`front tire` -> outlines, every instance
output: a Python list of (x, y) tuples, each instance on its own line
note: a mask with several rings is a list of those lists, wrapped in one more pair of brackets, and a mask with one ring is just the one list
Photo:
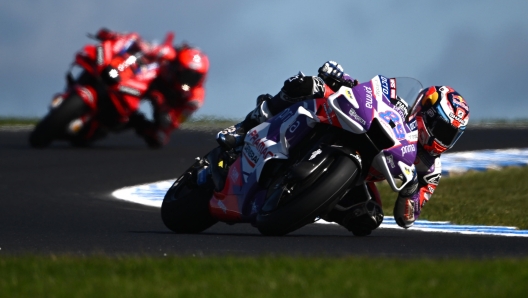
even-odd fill
[[(272, 210), (261, 210), (257, 216), (255, 225), (263, 235), (274, 236), (281, 236), (287, 234), (300, 228), (307, 224), (312, 223), (314, 219), (334, 206), (342, 197), (346, 192), (359, 173), (358, 167), (354, 161), (343, 154), (337, 154), (324, 171), (315, 181), (302, 181), (297, 184), (305, 184), (300, 191), (293, 188), (293, 192), (285, 191), (281, 194), (281, 200), (286, 196), (290, 196), (284, 204), (277, 207)], [(314, 180), (309, 177), (305, 180)]]
[(209, 211), (209, 201), (213, 194), (214, 188), (213, 183), (209, 181), (203, 185), (195, 185), (196, 180), (191, 171), (188, 171), (180, 177), (176, 181), (166, 194), (163, 201), (161, 209), (161, 217), (166, 227), (177, 233), (199, 233), (214, 225), (218, 220), (212, 217)]
[(72, 93), (69, 97), (65, 98), (63, 102), (57, 107), (53, 109), (36, 125), (29, 138), (29, 143), (32, 148), (43, 148), (49, 146), (52, 141), (67, 135), (67, 127), (71, 121), (80, 117), (89, 111), (89, 108), (78, 94)]

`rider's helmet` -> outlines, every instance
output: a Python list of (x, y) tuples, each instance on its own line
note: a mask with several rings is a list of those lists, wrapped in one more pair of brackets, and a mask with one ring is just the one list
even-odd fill
[(469, 117), (469, 108), (466, 102), (461, 95), (452, 88), (448, 86), (432, 86), (422, 90), (418, 95), (409, 115), (409, 120), (415, 119), (417, 121), (418, 135), (418, 140), (425, 150), (433, 155), (438, 155), (451, 148), (464, 132), (468, 123)]
[(184, 45), (176, 49), (176, 58), (173, 65), (173, 69), (176, 81), (181, 87), (181, 88), (185, 90), (200, 84), (204, 81), (209, 68), (209, 59), (202, 51), (197, 48), (191, 47), (187, 45)]

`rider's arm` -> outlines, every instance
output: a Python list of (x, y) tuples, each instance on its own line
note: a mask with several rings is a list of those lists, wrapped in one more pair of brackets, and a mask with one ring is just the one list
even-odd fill
[(420, 149), (417, 156), (416, 171), (413, 181), (411, 182), (399, 192), (394, 209), (394, 217), (398, 225), (405, 228), (408, 228), (413, 225), (415, 221), (420, 215), (423, 206), (427, 203), (434, 192), (438, 184), (441, 177), (441, 165), (440, 156), (432, 156)]

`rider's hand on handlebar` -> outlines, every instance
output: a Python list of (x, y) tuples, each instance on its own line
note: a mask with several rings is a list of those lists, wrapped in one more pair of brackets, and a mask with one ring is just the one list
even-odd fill
[(344, 73), (343, 67), (336, 62), (334, 61), (327, 61), (319, 68), (318, 73), (321, 78), (332, 78), (336, 80), (340, 80), (342, 77)]

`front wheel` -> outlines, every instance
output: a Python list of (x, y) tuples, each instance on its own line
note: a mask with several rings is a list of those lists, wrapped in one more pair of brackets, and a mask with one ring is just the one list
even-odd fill
[(43, 148), (49, 146), (52, 141), (63, 137), (67, 135), (68, 125), (74, 120), (89, 112), (89, 108), (78, 94), (72, 93), (69, 97), (65, 98), (63, 102), (57, 107), (53, 109), (36, 125), (29, 138), (30, 146), (36, 148)]
[(166, 227), (177, 233), (200, 233), (215, 224), (218, 220), (212, 217), (209, 211), (209, 201), (213, 194), (214, 188), (212, 181), (208, 181), (201, 185), (196, 185), (196, 172), (204, 168), (198, 162), (178, 178), (165, 195), (161, 208), (161, 217)]
[(329, 162), (314, 180), (313, 176), (315, 173), (294, 185), (284, 185), (279, 182), (272, 186), (276, 189), (271, 192), (271, 195), (279, 196), (279, 205), (273, 208), (263, 208), (256, 217), (256, 226), (263, 235), (274, 236), (282, 236), (300, 228), (305, 225), (313, 222), (315, 218), (332, 208), (339, 199), (343, 196), (359, 174), (358, 168), (355, 162), (350, 158), (342, 154), (337, 154)]

